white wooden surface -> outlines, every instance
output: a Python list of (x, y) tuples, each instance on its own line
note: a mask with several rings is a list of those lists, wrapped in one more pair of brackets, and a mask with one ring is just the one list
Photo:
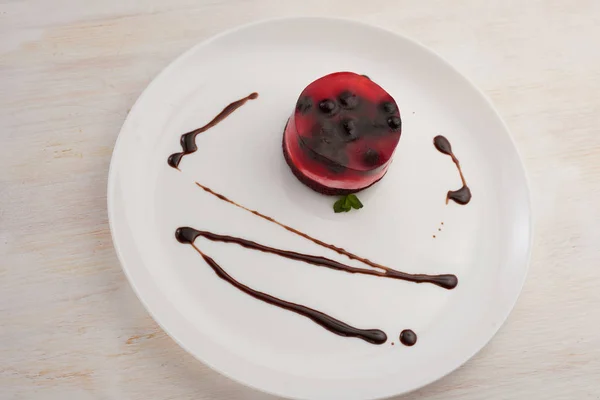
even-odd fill
[(407, 35), (438, 51), (490, 96), (511, 128), (530, 176), (536, 221), (533, 260), (523, 294), (508, 321), (489, 345), (457, 372), (402, 399), (468, 400), (483, 399), (600, 399), (600, 2), (596, 0), (450, 0), (312, 0), (296, 1), (264, 0), (114, 0), (106, 1), (56, 0), (0, 1), (0, 353), (0, 399), (271, 399), (275, 398), (241, 386), (212, 371), (179, 348), (150, 318), (128, 285), (113, 251), (106, 214), (106, 181), (112, 147), (129, 108), (149, 81), (178, 54), (204, 38), (239, 24), (270, 17), (294, 15), (331, 15), (360, 19)]

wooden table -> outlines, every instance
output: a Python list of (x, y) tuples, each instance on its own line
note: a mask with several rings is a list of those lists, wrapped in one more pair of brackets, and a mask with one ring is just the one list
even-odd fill
[(134, 295), (120, 267), (111, 242), (106, 211), (106, 183), (112, 147), (129, 108), (150, 80), (178, 54), (217, 32), (250, 21), (278, 16), (319, 15), (355, 18), (407, 35), (438, 51), (489, 95), (511, 128), (531, 179), (535, 218), (535, 243), (529, 276), (517, 306), (500, 332), (484, 350), (453, 374), (402, 399), (600, 399), (600, 2), (593, 0), (491, 0), (395, 0), (306, 0), (302, 1), (258, 0), (20, 1), (0, 0), (0, 347), (0, 399), (273, 399), (217, 374), (183, 351), (157, 326)]

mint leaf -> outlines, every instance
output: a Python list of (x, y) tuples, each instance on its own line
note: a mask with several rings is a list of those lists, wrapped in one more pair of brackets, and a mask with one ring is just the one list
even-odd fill
[(347, 196), (347, 198), (352, 208), (357, 209), (357, 210), (363, 207), (363, 205), (355, 194), (351, 194)]
[(337, 213), (343, 212), (347, 210), (344, 209), (344, 206), (345, 198), (341, 198), (335, 202), (333, 206), (334, 212)]
[(333, 208), (335, 213), (345, 212), (349, 212), (353, 208), (358, 210), (364, 206), (357, 197), (355, 194), (351, 194), (342, 197), (334, 203)]
[(347, 212), (351, 210), (352, 209), (352, 205), (350, 200), (349, 197), (350, 196), (345, 196), (344, 201), (344, 210)]

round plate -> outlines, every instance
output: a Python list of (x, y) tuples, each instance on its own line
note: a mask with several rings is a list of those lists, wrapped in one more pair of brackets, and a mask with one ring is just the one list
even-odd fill
[[(480, 91), (435, 54), (415, 42), (381, 29), (346, 20), (299, 18), (261, 22), (229, 31), (194, 47), (166, 68), (148, 87), (132, 109), (122, 129), (112, 159), (108, 189), (108, 207), (113, 239), (121, 264), (133, 288), (152, 316), (177, 343), (210, 367), (248, 386), (286, 397), (304, 399), (372, 399), (401, 394), (428, 384), (457, 368), (486, 344), (506, 319), (517, 298), (526, 275), (531, 237), (529, 193), (523, 167), (504, 123)], [(335, 71), (352, 71), (368, 75), (397, 99), (403, 119), (403, 133), (390, 170), (381, 182), (358, 195), (366, 207), (360, 210), (336, 215), (332, 210), (333, 198), (319, 195), (297, 181), (282, 158), (281, 134), (301, 90), (314, 79)], [(362, 266), (219, 199), (198, 188), (196, 181), (240, 203), (314, 236), (385, 265), (410, 273), (457, 274), (460, 283), (454, 290), (321, 268), (228, 244), (197, 240), (196, 244), (241, 283), (283, 299), (312, 307), (359, 328), (380, 328), (389, 335), (383, 346), (334, 335), (309, 319), (256, 300), (220, 279), (191, 246), (178, 243), (173, 234), (182, 225), (245, 238), (270, 246), (329, 257), (358, 267)], [(166, 164), (169, 155), (180, 150), (180, 135), (207, 123), (230, 103), (256, 91), (260, 95), (196, 138), (199, 151), (184, 158), (178, 171)], [(468, 205), (445, 204), (446, 191), (460, 188), (460, 178), (450, 158), (435, 150), (431, 139), (441, 133), (451, 141), (474, 197)], [(409, 348), (399, 343), (398, 334), (407, 327), (418, 333), (418, 344)]]

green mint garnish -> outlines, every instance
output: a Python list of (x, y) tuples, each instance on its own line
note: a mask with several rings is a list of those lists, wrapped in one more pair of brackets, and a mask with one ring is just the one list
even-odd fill
[(335, 202), (333, 208), (335, 213), (345, 212), (349, 211), (350, 208), (346, 209), (346, 205), (345, 202), (346, 198), (344, 197), (342, 198), (341, 198)]
[(352, 207), (353, 208), (358, 210), (359, 209), (363, 207), (363, 205), (360, 201), (355, 194), (351, 194), (347, 196), (347, 199)]
[(353, 208), (358, 210), (364, 206), (360, 201), (355, 194), (350, 194), (345, 196), (344, 196), (339, 199), (334, 203), (333, 208), (335, 213), (348, 212)]

